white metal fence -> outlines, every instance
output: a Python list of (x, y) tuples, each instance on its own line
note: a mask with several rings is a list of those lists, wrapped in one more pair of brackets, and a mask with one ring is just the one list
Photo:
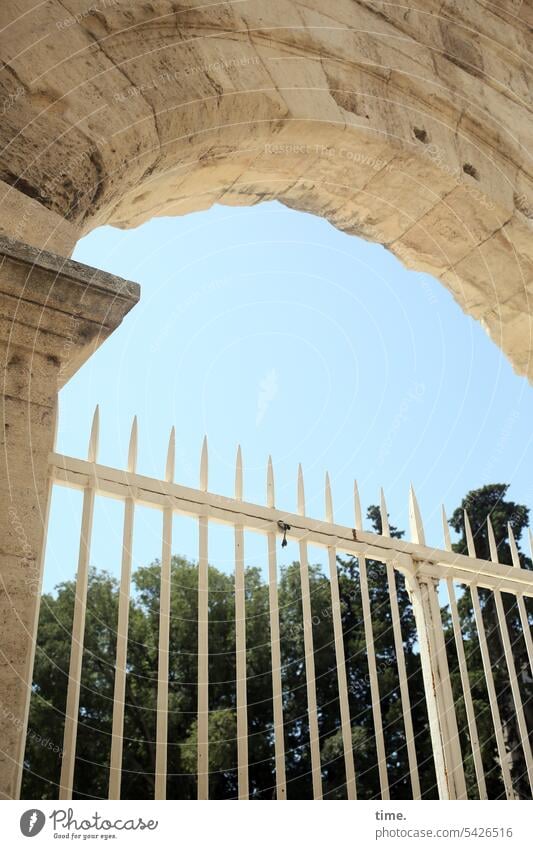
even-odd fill
[(197, 787), (200, 800), (209, 796), (208, 561), (208, 523), (221, 522), (233, 526), (235, 545), (235, 623), (238, 798), (249, 798), (246, 617), (244, 531), (251, 530), (266, 535), (268, 555), (268, 589), (276, 798), (287, 799), (281, 647), (277, 581), (277, 549), (285, 535), (298, 543), (303, 619), (306, 688), (313, 798), (323, 798), (317, 695), (309, 576), (308, 545), (324, 547), (328, 561), (336, 671), (347, 798), (357, 797), (358, 765), (349, 700), (337, 565), (338, 552), (357, 558), (381, 798), (390, 798), (386, 748), (366, 561), (385, 563), (407, 757), (412, 797), (421, 798), (419, 767), (396, 586), (395, 573), (403, 575), (414, 613), (439, 798), (467, 798), (464, 765), (465, 754), (461, 744), (438, 594), (439, 585), (446, 584), (467, 724), (466, 738), (474, 764), (479, 799), (488, 797), (455, 586), (469, 587), (497, 748), (498, 764), (507, 798), (515, 798), (508, 741), (500, 711), (478, 588), (492, 593), (518, 729), (519, 744), (529, 783), (533, 788), (533, 764), (523, 695), (505, 613), (501, 593), (510, 594), (516, 602), (529, 663), (528, 675), (533, 675), (533, 646), (525, 598), (533, 596), (533, 572), (521, 568), (516, 544), (509, 528), (513, 567), (498, 563), (496, 541), (487, 518), (492, 562), (478, 559), (467, 515), (468, 556), (452, 552), (445, 514), (443, 520), (445, 549), (428, 547), (415, 494), (410, 492), (411, 542), (391, 538), (385, 501), (381, 494), (382, 535), (364, 532), (358, 492), (354, 485), (354, 528), (335, 524), (329, 477), (325, 482), (325, 519), (317, 520), (306, 515), (303, 473), (298, 470), (296, 515), (275, 508), (273, 464), (268, 460), (265, 507), (243, 500), (243, 465), (240, 449), (237, 454), (234, 497), (217, 496), (208, 491), (208, 452), (206, 440), (202, 447), (198, 490), (174, 483), (175, 447), (174, 430), (170, 436), (164, 481), (136, 473), (137, 425), (133, 423), (126, 471), (98, 464), (98, 409), (93, 421), (87, 460), (52, 454), (50, 458), (52, 481), (83, 491), (82, 519), (72, 633), (59, 798), (70, 799), (73, 793), (88, 580), (95, 495), (121, 499), (125, 504), (117, 634), (108, 798), (120, 798), (127, 662), (132, 545), (136, 504), (162, 511), (155, 782), (155, 798), (165, 799), (167, 779), (169, 651), (171, 587), (172, 518), (177, 513), (194, 517), (198, 525)]

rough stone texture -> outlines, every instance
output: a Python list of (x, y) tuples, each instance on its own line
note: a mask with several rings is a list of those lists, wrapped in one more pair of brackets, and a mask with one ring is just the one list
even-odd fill
[(520, 373), (533, 379), (531, 303), (533, 291), (533, 204), (531, 159), (526, 150), (531, 137), (531, 55), (533, 12), (531, 1), (427, 0), (415, 4), (357, 0), (251, 0), (235, 3), (174, 2), (170, 0), (3, 0), (0, 16), (4, 42), (0, 86), (3, 107), (0, 179), (72, 225), (70, 236), (107, 222), (122, 227), (135, 226), (153, 216), (182, 214), (218, 203), (251, 204), (274, 197), (292, 207), (322, 215), (342, 229), (386, 245), (410, 268), (428, 271), (441, 279), (464, 309), (481, 321)]
[(57, 399), (58, 390), (117, 326), (139, 298), (139, 286), (94, 269), (7, 239), (0, 239), (0, 375), (2, 382), (0, 437), (0, 798), (16, 798), (21, 774), (42, 574), (42, 554), (50, 491), (48, 456), (54, 445)]

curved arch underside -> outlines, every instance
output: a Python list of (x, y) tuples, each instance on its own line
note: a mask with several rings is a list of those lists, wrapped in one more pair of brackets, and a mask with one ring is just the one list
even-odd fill
[(4, 65), (1, 70), (0, 231), (68, 255), (79, 236), (104, 223), (131, 228), (156, 215), (179, 215), (214, 204), (253, 204), (269, 198), (324, 217), (342, 230), (385, 245), (409, 268), (426, 271), (440, 279), (467, 313), (480, 320), (519, 373), (533, 379), (533, 202), (531, 157), (527, 150), (531, 135), (531, 3), (508, 0), (494, 4), (480, 0), (406, 3), (341, 0), (241, 0), (225, 3), (111, 0), (4, 0), (0, 13)]

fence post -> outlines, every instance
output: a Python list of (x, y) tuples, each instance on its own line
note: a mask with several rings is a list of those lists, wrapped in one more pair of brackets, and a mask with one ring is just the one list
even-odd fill
[(405, 571), (406, 585), (412, 602), (418, 637), (424, 685), (439, 797), (446, 800), (467, 799), (465, 778), (453, 694), (451, 686), (443, 627), (438, 596), (438, 579), (417, 574), (414, 568)]

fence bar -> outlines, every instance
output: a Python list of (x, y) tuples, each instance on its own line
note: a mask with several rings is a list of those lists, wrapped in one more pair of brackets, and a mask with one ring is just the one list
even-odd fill
[[(95, 493), (94, 480), (88, 479), (88, 486), (84, 489), (78, 565), (75, 594), (71, 647), (66, 704), (62, 762), (60, 779), (59, 800), (72, 800), (81, 679), (87, 598), (89, 563), (94, 511)], [(88, 462), (95, 464), (98, 450), (99, 422), (99, 410), (97, 406), (93, 418), (88, 454)]]
[(382, 487), (380, 490), (380, 506), (381, 528), (382, 526), (381, 535), (390, 538), (390, 529), (388, 513), (384, 491)]
[(129, 614), (133, 532), (134, 516), (134, 499), (126, 499), (124, 513), (123, 545), (118, 618), (113, 711), (112, 738), (110, 764), (109, 799), (114, 801), (120, 798), (123, 746), (127, 650), (128, 626)]
[(347, 798), (351, 800), (357, 799), (353, 745), (347, 683), (345, 654), (341, 615), (341, 605), (338, 578), (336, 548), (328, 547), (328, 553), (334, 634), (335, 649), (342, 735), (346, 776)]
[[(418, 574), (409, 581), (410, 590), (414, 589), (413, 602), (418, 629), (421, 636), (421, 660), (434, 752), (435, 765), (440, 798), (449, 799), (468, 799), (456, 716), (438, 595), (440, 577), (431, 577), (419, 573), (425, 562), (417, 561)], [(411, 483), (409, 494), (409, 516), (412, 542), (425, 547), (425, 534), (421, 514), (414, 489)], [(449, 547), (449, 536), (443, 510), (445, 544)]]
[(432, 745), (439, 795), (440, 799), (467, 799), (467, 794), (454, 703), (450, 680), (438, 594), (438, 581), (423, 575), (408, 579), (408, 585), (412, 600), (420, 646), (420, 653)]
[(532, 755), (524, 713), (523, 705), (518, 683), (515, 664), (513, 658), (508, 626), (503, 605), (502, 597), (500, 591), (495, 591), (494, 594), (498, 619), (500, 633), (502, 638), (505, 659), (509, 677), (521, 744), (523, 749), (530, 788), (533, 794), (533, 764)]
[[(400, 688), (400, 694), (406, 741), (413, 799), (421, 799), (421, 793), (412, 720), (410, 699), (404, 653), (404, 649), (397, 595), (394, 564), (389, 561), (386, 565), (388, 589), (391, 608), (391, 616), (393, 628), (393, 633)], [(380, 490), (380, 510), (383, 535), (390, 538), (390, 527), (384, 491)], [(423, 530), (419, 528), (418, 532), (423, 534)], [(411, 496), (414, 498), (414, 491)]]
[[(366, 560), (364, 556), (358, 554), (362, 608), (370, 683), (373, 718), (375, 731), (378, 766), (382, 799), (390, 799), (384, 740), (379, 690), (376, 666), (374, 643), (368, 587)], [(355, 528), (358, 535), (362, 531), (362, 514), (357, 482), (354, 481), (354, 500)], [(381, 512), (383, 525), (383, 515), (388, 523), (386, 507)]]
[[(486, 635), (479, 599), (478, 587), (474, 583), (470, 588), (481, 651), (486, 683), (488, 692), (503, 780), (507, 798), (515, 798), (509, 766), (508, 755), (506, 750), (500, 713), (498, 705)], [(465, 532), (468, 554), (471, 558), (476, 556), (475, 545), (468, 514), (465, 509), (463, 512)], [(487, 519), (489, 547), (493, 562), (497, 561), (497, 548), (490, 516)]]
[[(525, 605), (524, 598), (521, 594), (517, 593), (516, 600), (519, 612), (529, 663), (531, 676), (533, 676), (533, 642), (531, 634), (531, 628), (529, 624), (529, 619)], [(513, 566), (518, 569), (521, 569), (519, 554), (514, 535), (511, 525), (508, 522), (508, 533), (510, 544)], [(529, 537), (533, 555), (533, 537), (529, 529)]]
[(448, 522), (444, 505), (441, 505), (441, 515), (443, 528), (444, 546), (445, 550), (450, 552), (452, 551), (450, 534), (449, 529)]
[[(247, 690), (246, 628), (245, 585), (244, 549), (244, 530), (243, 525), (235, 525), (235, 617), (236, 639), (236, 683), (237, 729), (238, 778), (238, 797), (241, 801), (249, 798), (248, 751)], [(243, 478), (241, 449), (239, 445), (237, 453), (235, 485), (235, 499), (242, 500), (243, 495)]]
[[(274, 531), (270, 531), (267, 536), (269, 575), (269, 606), (272, 674), (274, 734), (275, 763), (276, 775), (276, 799), (281, 800), (287, 800), (285, 764), (284, 729), (281, 669), (280, 632), (277, 570), (276, 536)], [(275, 499), (274, 476), (272, 461), (269, 456), (267, 468), (267, 506), (274, 508)]]
[[(122, 765), (126, 675), (128, 630), (132, 558), (134, 515), (134, 501), (132, 497), (127, 497), (124, 506), (124, 516), (121, 571), (119, 598), (113, 710), (109, 789), (108, 796), (110, 800), (120, 800)], [(128, 458), (128, 471), (135, 473), (137, 449), (137, 420), (135, 416), (132, 425)]]
[[(198, 589), (198, 768), (198, 784), (197, 793), (199, 801), (208, 799), (209, 787), (208, 724), (209, 719), (208, 688), (208, 511), (206, 507), (204, 515), (199, 515), (199, 556)], [(205, 437), (202, 449), (200, 472), (200, 488), (207, 492), (208, 468), (207, 440)]]
[[(517, 678), (510, 639), (508, 624), (503, 604), (502, 596), (500, 590), (495, 590), (494, 594), (499, 626), (515, 709), (521, 743), (524, 753), (530, 788), (533, 792), (533, 769), (531, 749), (524, 715), (524, 711)], [(513, 567), (521, 569), (519, 554), (511, 524), (507, 524)], [(497, 547), (490, 514), (487, 518), (487, 525), (491, 559), (497, 563)], [(531, 640), (529, 625), (526, 632)]]
[(169, 647), (170, 612), (171, 565), (172, 521), (172, 508), (165, 508), (163, 515), (163, 534), (160, 588), (158, 667), (157, 702), (155, 800), (162, 800), (166, 798), (167, 764), (168, 710)]
[[(337, 563), (337, 554), (335, 546), (328, 546), (328, 556), (335, 650), (342, 736), (346, 779), (347, 796), (348, 800), (355, 800), (357, 796), (350, 711), (349, 706), (344, 641), (342, 626), (340, 596)], [(325, 487), (325, 514), (327, 522), (333, 522), (333, 508), (329, 476), (326, 472)]]
[[(163, 516), (162, 549), (160, 588), (158, 663), (157, 710), (156, 739), (155, 800), (166, 800), (167, 767), (168, 723), (169, 646), (170, 626), (171, 572), (172, 530), (173, 513), (172, 506), (164, 507)], [(168, 446), (165, 478), (167, 482), (172, 482), (174, 475), (175, 453), (175, 431), (172, 427)]]
[(497, 699), (484, 625), (479, 600), (478, 590), (475, 585), (471, 585), (470, 589), (473, 605), (474, 613), (479, 640), (486, 683), (496, 739), (497, 747), (506, 795), (508, 799), (515, 798), (504, 740), (501, 719)]
[(447, 729), (445, 738), (448, 762), (454, 789), (454, 798), (461, 799), (467, 799), (466, 785), (460, 741), (446, 650), (440, 604), (438, 594), (439, 582), (434, 582), (434, 587), (427, 584), (430, 604), (432, 608), (432, 619), (435, 628), (434, 639), (434, 655), (438, 671), (441, 711), (441, 721)]
[(386, 564), (393, 629), (395, 650), (397, 661), (402, 709), (407, 747), (412, 793), (412, 798), (416, 800), (421, 799), (421, 792), (414, 733), (413, 728), (407, 673), (405, 661), (404, 649), (395, 579), (394, 565), (390, 562)]
[(531, 632), (531, 628), (523, 596), (518, 594), (516, 598), (519, 611), (521, 624), (526, 646), (530, 669), (530, 673), (533, 677), (533, 642)]
[(384, 739), (379, 687), (377, 673), (368, 584), (366, 561), (366, 557), (359, 557), (360, 585), (367, 657), (368, 662), (373, 716), (375, 731), (378, 766), (382, 800), (390, 799), (389, 787)]
[(242, 800), (248, 799), (249, 793), (248, 770), (248, 733), (247, 710), (246, 645), (244, 548), (244, 530), (242, 526), (235, 526), (235, 612), (236, 634), (236, 667), (237, 723), (238, 779), (238, 797)]
[(447, 585), (454, 635), (466, 712), (469, 735), (473, 758), (480, 800), (488, 799), (487, 792), (474, 708), (462, 634), (453, 579), (447, 578)]
[[(314, 659), (314, 647), (312, 627), (312, 617), (307, 545), (306, 541), (300, 540), (299, 546), (303, 625), (304, 631), (304, 646), (309, 725), (313, 795), (313, 799), (322, 799), (322, 789), (320, 747), (316, 690), (316, 679)], [(298, 510), (301, 515), (305, 515), (305, 505), (303, 476), (301, 464), (298, 469)]]
[(305, 542), (299, 542), (301, 590), (302, 594), (302, 609), (304, 629), (304, 646), (310, 741), (313, 794), (313, 799), (322, 799), (322, 791), (321, 768), (316, 691), (316, 680), (314, 658), (314, 650), (312, 628), (312, 621), (307, 546)]
[(409, 494), (409, 521), (410, 525), (411, 539), (419, 545), (425, 546), (426, 545), (424, 528), (420, 511), (413, 485), (411, 483)]

